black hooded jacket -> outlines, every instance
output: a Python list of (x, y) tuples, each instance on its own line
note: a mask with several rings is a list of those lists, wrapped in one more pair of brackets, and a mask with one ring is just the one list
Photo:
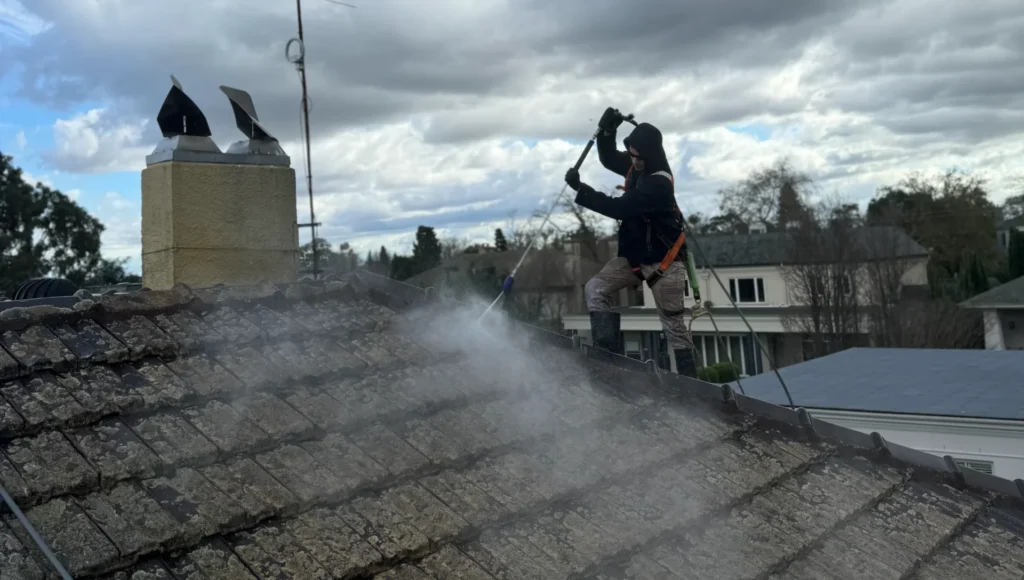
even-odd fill
[[(662, 143), (662, 135), (658, 129), (648, 123), (640, 123), (624, 141), (627, 151), (617, 151), (614, 133), (598, 135), (597, 145), (600, 161), (605, 168), (624, 177), (629, 176), (624, 194), (616, 198), (596, 191), (587, 184), (581, 184), (575, 199), (577, 204), (620, 222), (618, 234), (618, 255), (625, 258), (633, 265), (658, 263), (663, 259), (682, 232), (681, 216), (677, 210), (673, 183), (667, 176), (654, 174), (662, 171), (672, 175)], [(632, 164), (628, 152), (631, 145), (644, 160), (644, 172), (630, 172)], [(681, 250), (680, 256), (686, 256)]]

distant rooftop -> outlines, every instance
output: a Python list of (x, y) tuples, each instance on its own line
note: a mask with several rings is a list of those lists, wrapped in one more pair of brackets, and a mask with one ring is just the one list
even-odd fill
[[(714, 267), (769, 266), (793, 262), (793, 238), (788, 232), (771, 232), (767, 233), (733, 234), (703, 234), (696, 236), (698, 245)], [(855, 234), (858, 244), (863, 247), (871, 247), (870, 254), (883, 254), (890, 258), (907, 258), (924, 257), (928, 255), (928, 251), (902, 230), (892, 226), (874, 226), (857, 229)], [(704, 266), (700, 251), (691, 245), (690, 250), (698, 267)]]
[(1024, 308), (1024, 276), (1022, 276), (989, 290), (961, 303), (961, 306), (969, 308)]
[[(1021, 387), (1021, 379), (1024, 375), (1024, 351), (953, 349), (852, 348), (827, 356), (779, 369), (797, 406), (821, 409), (995, 419), (1024, 420), (1024, 391)], [(740, 380), (746, 395), (778, 404), (787, 404), (785, 396), (773, 372)]]

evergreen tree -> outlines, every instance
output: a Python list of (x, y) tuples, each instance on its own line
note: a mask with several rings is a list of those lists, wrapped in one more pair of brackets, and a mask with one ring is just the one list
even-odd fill
[(501, 228), (497, 228), (494, 233), (495, 243), (494, 241), (495, 250), (499, 252), (503, 252), (508, 250), (508, 243), (505, 237)]
[(1012, 228), (1010, 232), (1008, 251), (1008, 273), (1011, 280), (1024, 276), (1024, 233)]
[(414, 244), (412, 257), (416, 274), (429, 270), (440, 265), (442, 257), (442, 247), (436, 234), (434, 228), (426, 226), (418, 226)]
[(116, 283), (121, 276), (128, 278), (123, 269), (123, 261), (108, 261), (100, 255), (100, 239), (104, 226), (74, 201), (61, 192), (39, 184), (30, 184), (24, 178), (21, 169), (13, 164), (13, 159), (0, 153), (0, 296), (13, 294), (19, 285), (36, 276), (57, 276), (66, 278), (78, 285), (97, 283)]

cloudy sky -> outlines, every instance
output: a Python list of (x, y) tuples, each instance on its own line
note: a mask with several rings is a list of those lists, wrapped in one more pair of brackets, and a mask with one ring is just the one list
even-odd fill
[[(677, 178), (677, 196), (684, 212), (716, 210), (716, 190), (785, 155), (827, 189), (861, 202), (913, 170), (936, 171), (957, 167), (987, 175), (996, 201), (1010, 194), (1011, 177), (1024, 173), (1024, 8), (1021, 0), (727, 0), (352, 0), (355, 10), (323, 0), (304, 0), (317, 216), (329, 241), (407, 250), (417, 224), (436, 226), (446, 237), (486, 238), (514, 214), (520, 221), (560, 190), (565, 169), (572, 164), (605, 106), (616, 106), (662, 128)], [(293, 2), (282, 0), (0, 0), (0, 149), (34, 177), (69, 193), (107, 225), (103, 248), (108, 256), (127, 256), (138, 271), (140, 247), (140, 169), (160, 137), (154, 118), (174, 74), (207, 115), (221, 148), (240, 138), (219, 84), (248, 89), (263, 123), (280, 138), (300, 173), (298, 76), (284, 56), (286, 42), (297, 34)], [(584, 165), (584, 179), (609, 191), (617, 182), (593, 157)], [(296, 196), (300, 221), (309, 216), (304, 185)]]

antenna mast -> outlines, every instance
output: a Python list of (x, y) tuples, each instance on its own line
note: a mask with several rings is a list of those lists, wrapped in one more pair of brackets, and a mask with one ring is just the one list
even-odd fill
[[(321, 224), (316, 222), (314, 208), (311, 163), (311, 149), (309, 119), (309, 102), (306, 78), (305, 61), (305, 50), (302, 19), (301, 0), (296, 0), (298, 32), (298, 38), (290, 39), (285, 48), (286, 58), (295, 65), (300, 77), (302, 93), (302, 120), (305, 152), (304, 161), (309, 200), (310, 220), (305, 224), (297, 224), (300, 228), (309, 227), (311, 231), (311, 243), (313, 258), (313, 276), (315, 280), (320, 274), (316, 229)], [(298, 47), (298, 54), (293, 58), (289, 53), (290, 46), (297, 41)]]

